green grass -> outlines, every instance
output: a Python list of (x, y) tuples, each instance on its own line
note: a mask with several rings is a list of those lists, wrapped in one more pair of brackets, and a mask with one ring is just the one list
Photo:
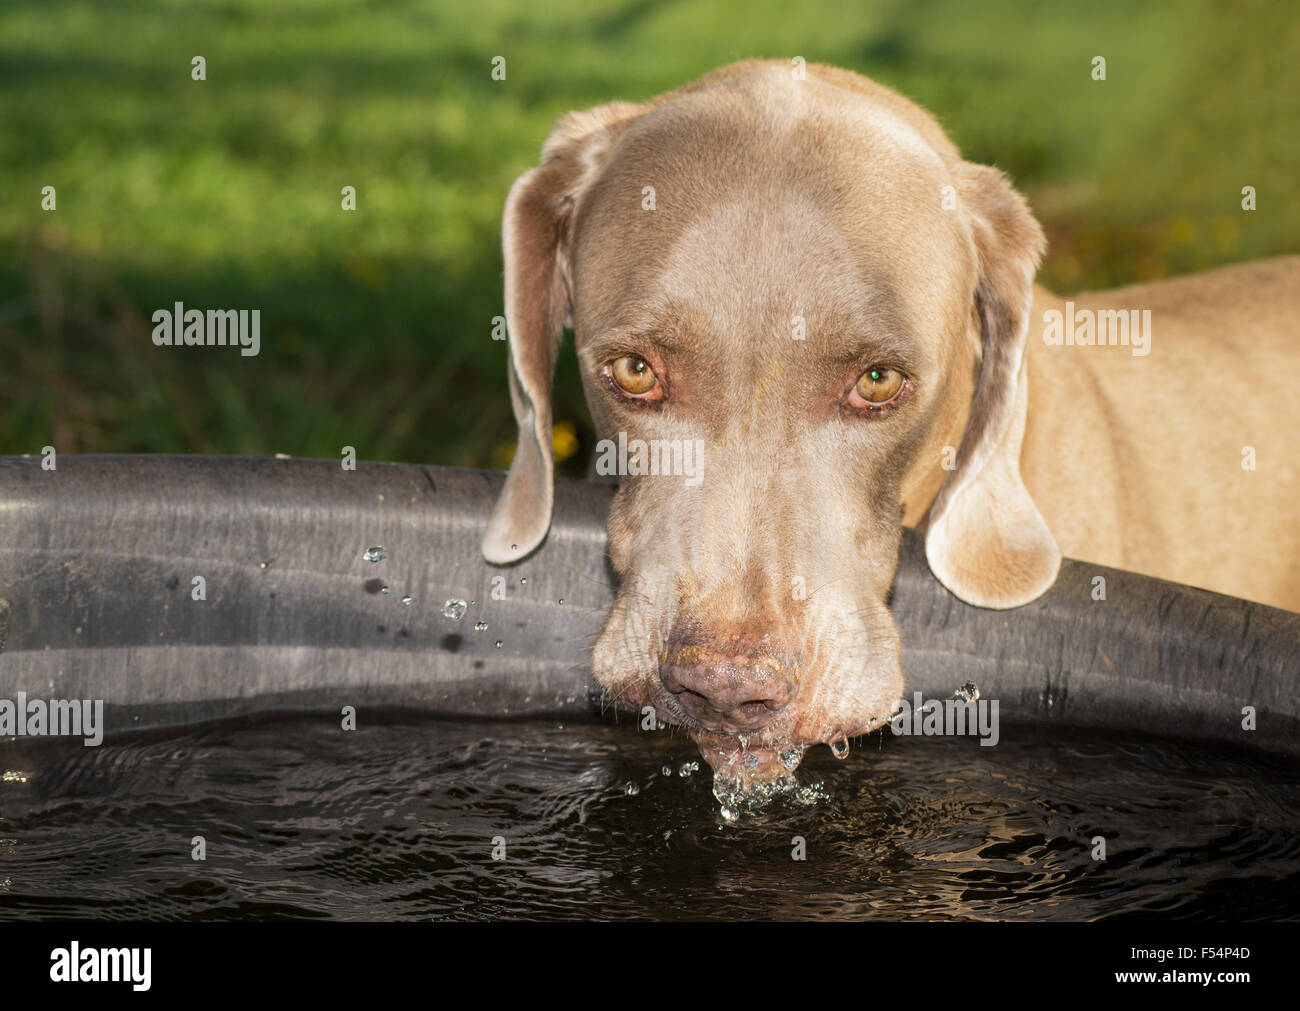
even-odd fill
[[(485, 466), (506, 461), (514, 434), (505, 389), (504, 345), (490, 341), (491, 318), (501, 312), (500, 208), (511, 180), (533, 163), (552, 122), (568, 109), (654, 95), (737, 58), (798, 56), (857, 69), (912, 96), (937, 115), (969, 158), (1001, 165), (1029, 197), (1053, 242), (1042, 278), (1058, 290), (1104, 286), (1300, 249), (1300, 67), (1300, 19), (1287, 4), (1186, 2), (1178, 4), (898, 2), (580, 2), (274, 0), (7, 0), (0, 20), (0, 453), (35, 452), (48, 443), (65, 452), (207, 452), (335, 456), (348, 443), (364, 458)], [(218, 349), (170, 351), (150, 344), (150, 313), (179, 299), (194, 307), (261, 307), (263, 352), (255, 359)], [(579, 451), (563, 466), (581, 473), (592, 436), (571, 354), (562, 357), (555, 416), (577, 428)], [(1258, 188), (1259, 211), (1240, 210), (1242, 185)], [(340, 210), (341, 186), (357, 187), (358, 211)], [(41, 186), (57, 187), (57, 211), (40, 210)], [(1089, 78), (1092, 56), (1107, 57), (1107, 82)], [(207, 58), (207, 81), (190, 80), (192, 56)], [(507, 80), (491, 80), (490, 61), (507, 58)]]

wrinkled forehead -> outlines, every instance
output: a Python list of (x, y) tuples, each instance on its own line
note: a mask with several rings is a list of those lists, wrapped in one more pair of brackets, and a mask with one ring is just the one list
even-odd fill
[(970, 235), (955, 204), (952, 179), (941, 158), (907, 122), (865, 100), (816, 102), (799, 89), (790, 89), (797, 98), (727, 94), (674, 102), (645, 116), (626, 132), (577, 208), (574, 251), (575, 319), (581, 329), (600, 332), (691, 318), (691, 325), (725, 333), (739, 322), (785, 327), (797, 318), (807, 321), (812, 339), (827, 328), (910, 330), (954, 323), (946, 318), (968, 306), (975, 273)]

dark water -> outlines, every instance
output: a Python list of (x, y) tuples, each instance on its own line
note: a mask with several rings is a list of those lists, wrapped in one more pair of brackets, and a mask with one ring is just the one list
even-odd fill
[[(789, 797), (733, 826), (720, 818), (707, 767), (683, 779), (677, 769), (697, 757), (688, 740), (622, 726), (400, 722), (345, 733), (321, 721), (293, 720), (206, 728), (180, 736), (107, 742), (100, 749), (49, 740), (0, 743), (0, 918), (191, 919), (343, 918), (347, 919), (613, 918), (842, 919), (1090, 919), (1131, 915), (1230, 920), (1300, 918), (1300, 765), (1163, 743), (1004, 727), (1001, 745), (982, 749), (974, 740), (866, 738), (840, 763), (824, 747), (811, 752), (799, 774), (804, 782), (820, 780), (824, 799), (809, 805)], [(191, 860), (191, 838), (206, 838), (206, 861)], [(1091, 859), (1092, 837), (1107, 839), (1106, 861)], [(506, 860), (492, 860), (493, 837), (505, 837)], [(806, 860), (792, 860), (793, 836), (805, 838)]]

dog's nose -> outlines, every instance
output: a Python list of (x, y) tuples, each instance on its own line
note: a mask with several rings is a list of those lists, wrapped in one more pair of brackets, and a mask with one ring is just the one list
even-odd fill
[(761, 728), (790, 703), (795, 693), (795, 684), (784, 663), (774, 656), (757, 658), (744, 654), (727, 656), (700, 646), (687, 646), (664, 656), (659, 675), (664, 686), (675, 698), (685, 713), (705, 726), (733, 732), (752, 732)]

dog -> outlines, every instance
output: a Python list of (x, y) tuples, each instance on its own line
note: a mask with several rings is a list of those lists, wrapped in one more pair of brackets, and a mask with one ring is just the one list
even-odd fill
[(540, 164), (514, 182), (504, 206), (503, 238), (510, 394), (519, 429), (517, 450), (482, 543), (489, 563), (516, 563), (543, 542), (551, 520), (553, 476), (550, 387), (563, 328), (571, 325), (592, 420), (605, 445), (702, 449), (696, 482), (662, 468), (628, 465), (610, 511), (607, 544), (621, 588), (593, 651), (594, 674), (610, 697), (687, 728), (716, 774), (746, 786), (786, 777), (810, 745), (840, 743), (884, 725), (902, 694), (899, 638), (886, 604), (904, 526), (923, 527), (930, 570), (957, 598), (985, 608), (1014, 608), (1034, 600), (1055, 582), (1062, 554), (1300, 610), (1300, 397), (1288, 387), (1300, 374), (1300, 256), (1061, 300), (1033, 283), (1046, 241), (1027, 204), (999, 170), (966, 162), (932, 117), (903, 96), (842, 68), (750, 60), (642, 104), (616, 102), (562, 117), (545, 143)]

